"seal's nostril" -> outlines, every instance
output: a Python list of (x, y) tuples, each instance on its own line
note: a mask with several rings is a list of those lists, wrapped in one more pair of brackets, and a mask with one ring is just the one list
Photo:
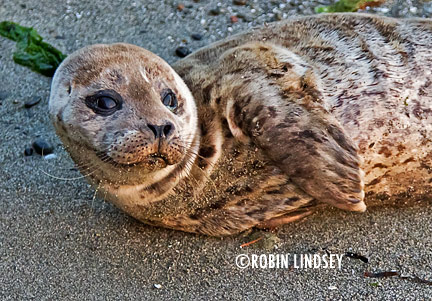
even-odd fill
[(147, 124), (147, 125), (149, 128), (153, 133), (155, 137), (156, 138), (160, 137), (160, 133), (158, 133), (157, 126), (155, 126), (151, 124)]
[(172, 125), (170, 124), (168, 124), (164, 126), (163, 131), (164, 136), (167, 137), (171, 134), (172, 129)]
[(164, 125), (157, 125), (147, 124), (148, 128), (152, 131), (156, 139), (159, 138), (163, 138), (161, 137), (167, 138), (172, 134), (174, 127), (171, 123), (168, 123)]

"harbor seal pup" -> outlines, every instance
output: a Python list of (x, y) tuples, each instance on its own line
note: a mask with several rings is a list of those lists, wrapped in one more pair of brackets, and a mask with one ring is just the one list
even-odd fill
[(191, 232), (217, 236), (234, 234), (253, 227), (274, 227), (301, 218), (322, 204), (329, 204), (345, 210), (365, 212), (365, 191), (368, 200), (387, 198), (431, 198), (432, 164), (431, 142), (432, 124), (432, 21), (424, 19), (400, 20), (363, 14), (328, 14), (295, 18), (253, 29), (203, 48), (170, 66), (157, 56), (139, 47), (127, 44), (93, 45), (77, 51), (63, 62), (54, 76), (49, 104), (50, 113), (57, 132), (72, 157), (100, 194), (126, 212), (145, 223)]

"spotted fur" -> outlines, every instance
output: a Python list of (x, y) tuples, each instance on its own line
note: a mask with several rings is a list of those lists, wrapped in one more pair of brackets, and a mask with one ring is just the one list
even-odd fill
[[(99, 143), (111, 135), (118, 142), (110, 157), (123, 156), (127, 162), (140, 162), (150, 148), (146, 130), (130, 127), (142, 118), (167, 119), (182, 129), (184, 149), (173, 150), (173, 165), (155, 168), (152, 162), (148, 168), (121, 169), (108, 163), (90, 178), (108, 195), (108, 199), (133, 216), (146, 223), (185, 231), (219, 236), (237, 233), (255, 226), (274, 226), (303, 216), (318, 206), (328, 204), (350, 211), (365, 211), (365, 191), (369, 202), (386, 198), (420, 198), (430, 196), (432, 177), (432, 147), (430, 134), (432, 130), (432, 21), (421, 19), (400, 20), (363, 14), (330, 14), (296, 18), (264, 26), (229, 38), (201, 49), (175, 64), (176, 73), (157, 57), (135, 46), (123, 44), (103, 47), (103, 51), (95, 55), (92, 47), (80, 51), (62, 65), (55, 77), (50, 102), (50, 111), (58, 132), (77, 162), (83, 159), (83, 153), (87, 153), (90, 161), (102, 164), (93, 152)], [(93, 117), (79, 107), (79, 93), (102, 88), (112, 88), (130, 98), (134, 110), (100, 128), (105, 121)], [(154, 105), (160, 102), (160, 94), (151, 92), (168, 83), (185, 105), (177, 118)], [(79, 131), (74, 126), (73, 114), (94, 125), (95, 131)], [(140, 142), (133, 144), (122, 138), (126, 130)], [(156, 112), (149, 112), (148, 106), (157, 107)], [(197, 126), (188, 126), (194, 119), (198, 120)]]

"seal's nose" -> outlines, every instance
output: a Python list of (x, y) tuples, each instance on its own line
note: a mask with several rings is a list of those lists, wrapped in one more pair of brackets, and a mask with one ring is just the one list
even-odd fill
[(168, 138), (172, 134), (174, 130), (174, 125), (171, 123), (169, 122), (163, 125), (159, 125), (147, 124), (148, 128), (152, 131), (156, 139), (161, 138)]

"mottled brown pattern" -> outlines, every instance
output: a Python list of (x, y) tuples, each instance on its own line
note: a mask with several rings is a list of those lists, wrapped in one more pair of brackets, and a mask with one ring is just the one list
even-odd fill
[[(66, 123), (71, 113), (82, 115), (84, 120), (98, 124), (106, 122), (74, 104), (57, 106), (53, 102), (73, 98), (80, 89), (95, 89), (107, 85), (125, 95), (132, 102), (123, 113), (131, 118), (118, 118), (114, 127), (107, 127), (108, 137), (119, 128), (127, 127), (143, 118), (175, 120), (161, 111), (150, 113), (146, 105), (161, 101), (158, 91), (167, 85), (178, 95), (182, 110), (177, 117), (188, 134), (190, 146), (184, 158), (166, 173), (164, 168), (151, 174), (140, 169), (109, 172), (107, 166), (92, 175), (90, 181), (99, 184), (101, 190), (108, 191), (108, 199), (130, 214), (146, 223), (191, 232), (213, 235), (229, 235), (254, 227), (271, 227), (305, 216), (322, 204), (330, 204), (345, 210), (360, 211), (365, 209), (364, 196), (370, 205), (390, 200), (430, 198), (432, 166), (432, 88), (431, 81), (432, 59), (432, 21), (419, 19), (399, 20), (362, 14), (330, 14), (296, 18), (254, 29), (203, 48), (175, 64), (174, 68), (192, 92), (196, 106), (197, 127), (191, 130), (187, 125), (194, 118), (189, 105), (193, 101), (165, 64), (140, 48), (123, 44), (104, 48), (105, 54), (95, 57), (85, 51), (76, 56), (56, 75), (54, 87), (72, 85), (71, 95), (54, 90), (50, 105), (53, 116), (61, 109), (63, 118), (54, 123), (76, 162), (81, 159), (80, 152), (98, 148), (91, 144), (106, 139), (101, 128), (87, 134), (71, 126), (67, 133), (57, 124)], [(138, 61), (148, 71), (149, 83), (144, 80), (135, 66)], [(128, 73), (118, 72), (124, 64), (129, 64)], [(106, 75), (101, 68), (112, 68)], [(70, 79), (70, 74), (84, 75)]]

